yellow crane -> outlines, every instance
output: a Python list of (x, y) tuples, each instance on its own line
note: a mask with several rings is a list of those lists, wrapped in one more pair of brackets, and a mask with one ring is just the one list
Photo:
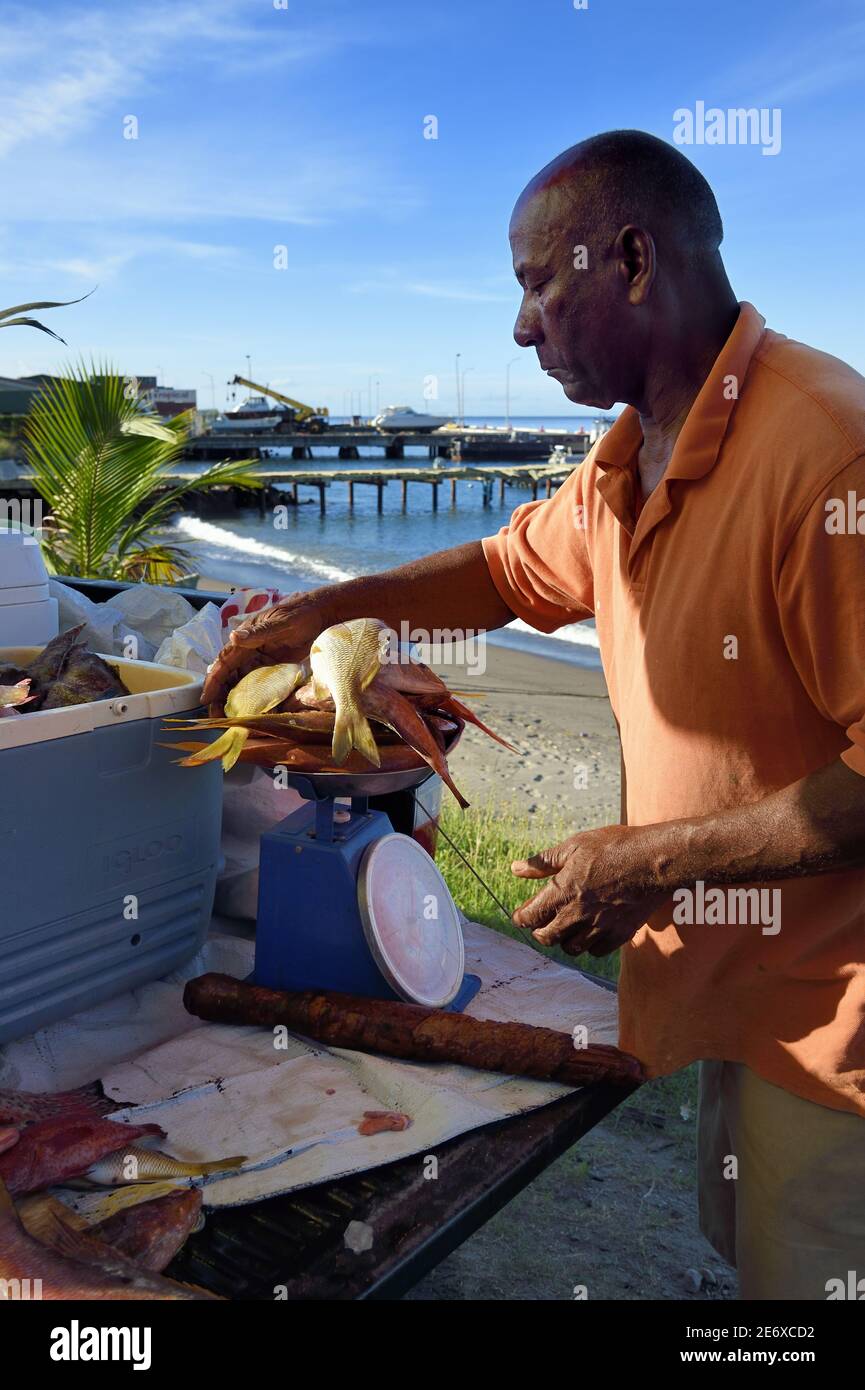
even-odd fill
[(315, 408), (281, 393), (270, 387), (236, 375), (230, 384), (244, 386), (257, 393), (268, 396), (287, 406), (294, 412), (293, 425), (314, 432), (320, 432), (327, 427), (329, 420), (329, 411), (327, 407)]

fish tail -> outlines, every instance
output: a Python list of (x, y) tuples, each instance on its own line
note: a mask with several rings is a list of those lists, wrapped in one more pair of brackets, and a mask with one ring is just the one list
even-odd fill
[(225, 731), (221, 737), (198, 752), (194, 753), (180, 761), (180, 766), (196, 766), (221, 759), (224, 772), (230, 771), (237, 761), (249, 736), (249, 729), (233, 727)]
[(348, 711), (341, 711), (336, 714), (332, 743), (332, 758), (339, 766), (344, 763), (354, 748), (376, 767), (380, 767), (380, 757), (369, 722), (364, 714), (354, 706)]
[(239, 1168), (248, 1161), (246, 1156), (235, 1156), (220, 1160), (204, 1162), (198, 1165), (191, 1166), (191, 1170), (196, 1174), (207, 1175)]
[(473, 711), (450, 693), (448, 697), (441, 703), (441, 708), (451, 711), (480, 729), (490, 737), (510, 751), (517, 753), (517, 749), (485, 724)]

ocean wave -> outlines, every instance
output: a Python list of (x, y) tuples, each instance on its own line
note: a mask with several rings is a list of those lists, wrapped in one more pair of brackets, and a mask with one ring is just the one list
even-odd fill
[[(193, 516), (185, 516), (175, 520), (174, 527), (187, 540), (206, 544), (215, 552), (222, 552), (227, 561), (231, 561), (242, 555), (249, 560), (270, 563), (277, 567), (315, 579), (330, 582), (339, 582), (356, 577), (350, 572), (307, 555), (292, 552), (286, 548), (263, 542), (253, 537), (236, 534), (228, 529)], [(222, 558), (216, 553), (213, 558)]]
[[(552, 633), (542, 635), (553, 640), (560, 640), (578, 645), (589, 646), (599, 651), (599, 641), (597, 632), (595, 628), (584, 623), (566, 625)], [(537, 636), (539, 631), (519, 619), (515, 619), (507, 625), (508, 630), (522, 632)]]
[[(214, 568), (224, 566), (218, 577), (228, 582), (238, 582), (231, 570), (241, 557), (248, 561), (264, 564), (297, 578), (308, 580), (313, 586), (322, 582), (337, 583), (357, 577), (363, 571), (350, 571), (314, 557), (265, 542), (193, 516), (184, 516), (176, 519), (173, 526), (183, 541), (200, 543), (208, 548), (206, 563)], [(510, 633), (599, 650), (597, 630), (587, 623), (569, 624), (550, 634), (541, 634), (522, 620), (515, 619), (503, 630)], [(295, 586), (292, 582), (287, 591)]]

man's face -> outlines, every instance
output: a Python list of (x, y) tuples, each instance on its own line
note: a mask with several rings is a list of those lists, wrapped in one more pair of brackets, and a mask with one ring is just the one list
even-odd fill
[[(535, 347), (541, 367), (560, 383), (567, 398), (576, 404), (608, 410), (621, 396), (621, 372), (615, 368), (615, 346), (621, 335), (613, 319), (617, 301), (614, 267), (604, 259), (585, 213), (555, 186), (521, 198), (514, 211), (509, 229), (515, 274), (523, 289), (523, 299), (514, 329), (514, 338), (521, 347)], [(577, 269), (583, 259), (578, 247), (585, 247), (589, 264)]]

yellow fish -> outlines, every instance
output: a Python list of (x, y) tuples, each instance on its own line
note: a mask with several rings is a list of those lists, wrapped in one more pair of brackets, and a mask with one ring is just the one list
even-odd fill
[(186, 1163), (160, 1151), (133, 1145), (106, 1156), (78, 1177), (68, 1180), (66, 1186), (115, 1186), (127, 1183), (156, 1182), (167, 1179), (195, 1178), (240, 1168), (246, 1161), (245, 1156), (236, 1156), (214, 1161)]
[(332, 743), (332, 757), (337, 764), (344, 763), (354, 748), (376, 767), (380, 766), (380, 756), (368, 721), (360, 706), (360, 695), (380, 671), (389, 627), (378, 619), (360, 618), (336, 624), (322, 632), (311, 645), (310, 660), (313, 678), (319, 697), (330, 695), (334, 701), (335, 719)]
[[(270, 712), (291, 695), (294, 690), (308, 679), (310, 669), (307, 663), (285, 663), (256, 669), (243, 678), (230, 692), (225, 704), (226, 719), (245, 718)], [(196, 766), (218, 759), (222, 760), (223, 770), (227, 773), (236, 763), (250, 734), (249, 728), (236, 726), (228, 729), (216, 742), (180, 761), (182, 766)], [(203, 726), (207, 727), (207, 721), (202, 721)]]

